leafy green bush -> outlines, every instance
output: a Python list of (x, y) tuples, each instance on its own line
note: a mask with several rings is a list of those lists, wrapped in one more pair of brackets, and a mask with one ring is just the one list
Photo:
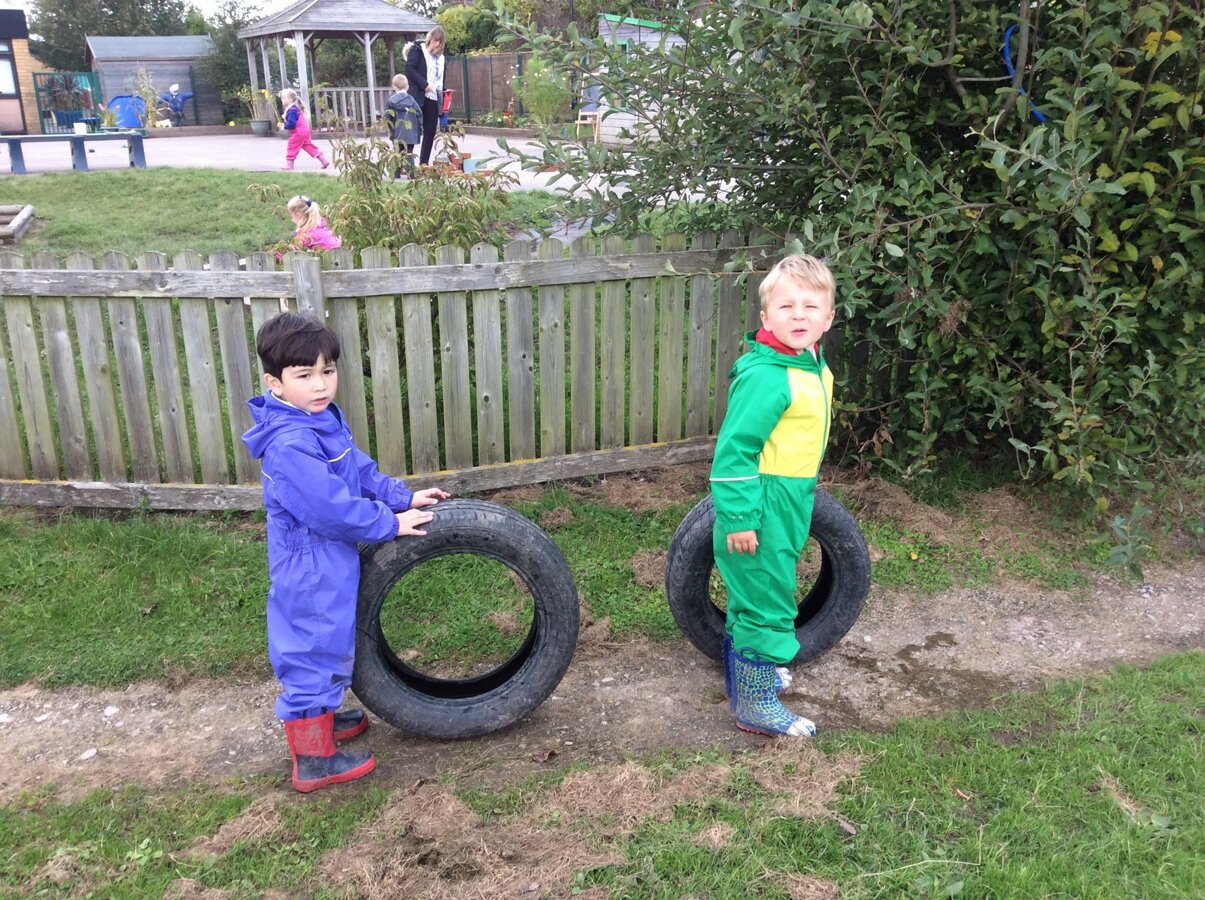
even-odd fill
[[(1061, 480), (1104, 506), (1112, 489), (1145, 487), (1153, 472), (1175, 457), (1200, 467), (1205, 401), (1203, 338), (1205, 179), (1201, 2), (1056, 1), (1003, 4), (909, 0), (891, 4), (770, 0), (762, 4), (698, 4), (655, 14), (666, 22), (663, 45), (618, 47), (572, 33), (565, 40), (509, 24), (562, 74), (593, 72), (608, 96), (623, 96), (633, 118), (622, 146), (592, 146), (581, 155), (548, 141), (541, 156), (558, 160), (595, 215), (611, 213), (619, 228), (638, 228), (654, 208), (686, 199), (692, 229), (723, 222), (798, 236), (802, 249), (829, 257), (839, 281), (839, 317), (846, 329), (840, 423), (845, 449), (911, 473), (929, 467), (942, 450), (997, 443), (1014, 453), (1021, 470)], [(1009, 54), (1017, 74), (1007, 72), (1000, 49), (1010, 25)]]
[(537, 54), (533, 54), (524, 65), (522, 73), (514, 79), (514, 88), (526, 109), (538, 124), (548, 126), (564, 120), (569, 111), (571, 98), (568, 77)]
[[(420, 167), (410, 182), (392, 183), (389, 176), (398, 168), (407, 169), (408, 163), (389, 140), (379, 137), (362, 140), (347, 138), (334, 142), (332, 157), (347, 190), (327, 211), (332, 229), (343, 238), (344, 246), (360, 249), (371, 246), (399, 247), (412, 242), (431, 248), (446, 244), (468, 247), (480, 242), (497, 242), (504, 231), (500, 226), (509, 208), (508, 184), (514, 183), (514, 176), (499, 170), (484, 175), (475, 173), (449, 175), (433, 167)], [(454, 136), (439, 134), (434, 152), (455, 152)]]

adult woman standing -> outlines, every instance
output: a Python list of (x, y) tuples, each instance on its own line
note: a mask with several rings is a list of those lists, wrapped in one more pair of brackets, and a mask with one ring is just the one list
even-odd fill
[(422, 108), (423, 122), (419, 163), (425, 165), (430, 162), (433, 140), (438, 127), (442, 101), (446, 37), (443, 27), (437, 24), (428, 33), (422, 43), (416, 42), (411, 48), (407, 58), (405, 73), (409, 82), (409, 91)]

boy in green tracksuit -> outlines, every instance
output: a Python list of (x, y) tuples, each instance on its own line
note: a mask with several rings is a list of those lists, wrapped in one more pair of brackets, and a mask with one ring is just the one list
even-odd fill
[(727, 588), (726, 636), (723, 647), (727, 693), (739, 728), (756, 733), (799, 737), (815, 735), (814, 723), (785, 709), (777, 694), (791, 683), (788, 665), (801, 648), (796, 638), (796, 566), (810, 528), (816, 482), (829, 433), (833, 378), (821, 353), (819, 341), (834, 321), (836, 284), (830, 270), (817, 258), (794, 254), (777, 263), (760, 287), (762, 329), (745, 337), (750, 347), (733, 368), (727, 413), (718, 437), (710, 479), (716, 515), (713, 538), (716, 563)]

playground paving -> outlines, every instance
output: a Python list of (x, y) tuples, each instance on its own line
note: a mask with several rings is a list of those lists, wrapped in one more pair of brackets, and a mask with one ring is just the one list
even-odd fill
[[(267, 172), (280, 170), (284, 162), (286, 142), (279, 137), (257, 137), (249, 134), (230, 133), (180, 136), (153, 136), (144, 141), (147, 167), (203, 167)], [(555, 174), (520, 169), (518, 160), (498, 148), (497, 137), (490, 135), (468, 134), (458, 140), (459, 147), (480, 162), (479, 167), (506, 168), (518, 177), (517, 189), (541, 189), (557, 190), (559, 186), (550, 184)], [(71, 157), (68, 141), (24, 145), (25, 164), (29, 174), (72, 170)], [(126, 143), (114, 141), (87, 143), (89, 171), (120, 169), (130, 165)], [(297, 172), (320, 172), (318, 162), (302, 153), (296, 162)], [(0, 175), (9, 171), (8, 150), (0, 143)], [(538, 145), (528, 140), (511, 140), (512, 145), (534, 152)], [(315, 135), (315, 142), (329, 158), (331, 140)], [(333, 166), (323, 173), (333, 177), (336, 173)]]

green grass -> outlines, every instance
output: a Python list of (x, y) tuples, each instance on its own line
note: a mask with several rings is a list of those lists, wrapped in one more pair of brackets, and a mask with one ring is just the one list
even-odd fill
[[(97, 255), (113, 249), (133, 256), (152, 249), (171, 256), (188, 248), (204, 255), (223, 250), (245, 255), (291, 237), (293, 229), (283, 211), (258, 202), (246, 188), (253, 183), (281, 185), (287, 196), (301, 192), (325, 206), (344, 194), (340, 180), (310, 173), (248, 172), (235, 170), (162, 168), (158, 169), (58, 173), (0, 178), (0, 191), (9, 203), (33, 204), (37, 221), (16, 247), (25, 257), (42, 250), (62, 256), (77, 250)], [(547, 191), (513, 192), (510, 232), (546, 227), (557, 212), (556, 197)]]
[(140, 679), (168, 679), (181, 675), (268, 674), (263, 618), (267, 584), (265, 548), (256, 531), (241, 531), (239, 518), (195, 518), (135, 514), (124, 519), (92, 518), (72, 514), (43, 520), (27, 512), (5, 511), (0, 514), (0, 616), (5, 624), (0, 657), (0, 684), (11, 686), (33, 678), (49, 686), (72, 684), (118, 685)]
[[(1002, 700), (998, 708), (902, 722), (886, 734), (830, 733), (820, 735), (815, 772), (854, 753), (866, 760), (817, 819), (783, 815), (774, 801), (792, 796), (764, 787), (754, 775), (766, 757), (682, 749), (641, 761), (659, 779), (717, 763), (729, 769), (722, 788), (679, 801), (671, 818), (648, 817), (615, 831), (612, 816), (574, 821), (541, 820), (540, 811), (559, 791), (566, 772), (551, 773), (493, 791), (458, 784), (463, 773), (446, 768), (440, 778), (483, 818), (482, 840), (503, 840), (511, 825), (571, 828), (604, 838), (622, 853), (622, 863), (576, 873), (573, 889), (603, 886), (611, 898), (788, 897), (787, 877), (805, 875), (840, 885), (841, 897), (1108, 898), (1191, 898), (1205, 895), (1205, 756), (1201, 752), (1205, 698), (1205, 653), (1166, 658), (1145, 669), (1122, 667), (1108, 675), (1070, 681)], [(250, 779), (218, 789), (193, 786), (152, 790), (128, 786), (93, 793), (79, 801), (59, 801), (50, 785), (0, 808), (0, 892), (7, 896), (53, 895), (159, 896), (174, 879), (185, 878), (247, 898), (270, 888), (320, 897), (339, 896), (339, 885), (323, 884), (315, 872), (325, 851), (353, 847), (355, 829), (380, 823), (391, 798), (380, 783), (351, 787), (314, 800), (280, 793), (280, 784)], [(281, 828), (241, 840), (223, 855), (191, 856), (181, 851), (245, 811), (254, 799), (271, 792)], [(724, 846), (704, 848), (699, 835), (717, 825), (729, 830)]]

